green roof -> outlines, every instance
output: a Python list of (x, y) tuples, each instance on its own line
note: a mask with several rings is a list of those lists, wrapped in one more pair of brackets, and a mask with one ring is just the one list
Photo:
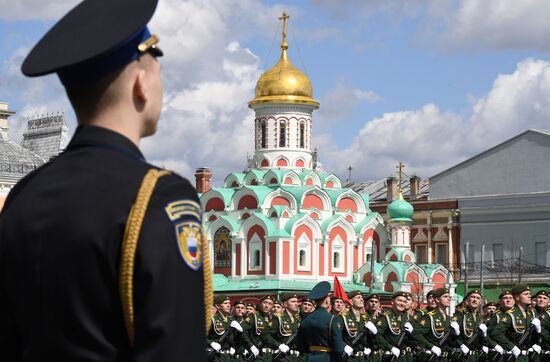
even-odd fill
[(327, 177), (331, 176), (333, 174), (326, 172), (320, 172), (322, 173), (317, 173), (317, 175), (318, 175), (322, 185), (323, 184), (324, 184)]
[(336, 214), (332, 216), (324, 221), (321, 225), (321, 229), (324, 234), (327, 230), (327, 229), (332, 222), (340, 218), (342, 218), (342, 215), (338, 214)]
[(279, 188), (277, 187), (279, 186), (259, 186), (247, 185), (242, 188), (245, 188), (250, 189), (254, 193), (258, 200), (258, 207), (260, 208), (264, 201), (266, 196), (270, 193)]
[(275, 205), (270, 208), (268, 212), (269, 212), (269, 217), (271, 217), (271, 210), (275, 210), (276, 213), (278, 218), (280, 218), (284, 210), (288, 209), (288, 207), (286, 206), (279, 205)]
[(295, 198), (298, 204), (300, 205), (302, 198), (304, 193), (310, 189), (311, 189), (315, 186), (290, 186), (292, 187), (286, 186), (281, 186), (281, 189), (286, 191), (292, 194)]
[(302, 181), (305, 181), (305, 178), (312, 173), (315, 173), (315, 171), (308, 169), (302, 169), (302, 171), (301, 172), (297, 172), (298, 175)]
[(367, 215), (363, 220), (356, 224), (355, 228), (355, 232), (360, 233), (362, 228), (366, 225), (368, 224), (375, 218), (379, 215), (377, 212), (372, 212), (368, 214)]
[(231, 226), (233, 230), (234, 231), (238, 231), (240, 228), (241, 224), (241, 220), (237, 220), (233, 218), (228, 215), (222, 215), (218, 217), (220, 218), (218, 219), (222, 219), (228, 222)]
[[(277, 178), (278, 183), (282, 183), (282, 178), (285, 174), (289, 172), (290, 171), (284, 170), (269, 170), (264, 176), (264, 178), (269, 175), (273, 174), (273, 176)], [(267, 180), (268, 182), (271, 180)]]
[(361, 193), (360, 196), (363, 200), (365, 204), (365, 206), (367, 210), (367, 212), (370, 211), (369, 204), (370, 203), (369, 199), (369, 195), (366, 193)]
[(297, 213), (296, 215), (286, 222), (284, 228), (289, 235), (291, 234), (294, 224), (308, 214), (306, 213), (300, 212), (302, 213)]
[(336, 207), (336, 201), (341, 194), (349, 190), (350, 189), (323, 189), (325, 188), (321, 189), (326, 192), (331, 200), (332, 206), (335, 207)]
[(237, 183), (241, 183), (244, 179), (245, 178), (245, 174), (243, 173), (231, 173), (225, 178), (224, 183), (227, 187), (231, 187), (231, 185), (227, 185), (227, 183), (229, 178), (233, 177), (236, 179)]
[(235, 189), (231, 188), (212, 188), (212, 189), (202, 195), (206, 195), (211, 192), (218, 192), (222, 196), (226, 209), (230, 204), (230, 202), (233, 195), (236, 191)]
[(251, 169), (253, 170), (248, 171), (245, 177), (245, 178), (249, 178), (249, 175), (253, 175), (258, 180), (263, 180), (264, 175), (269, 171), (256, 169)]
[(413, 206), (402, 198), (398, 198), (389, 204), (387, 208), (387, 213), (391, 220), (396, 221), (412, 221), (412, 217), (414, 212)]
[[(253, 279), (245, 279), (231, 280), (223, 275), (215, 274), (213, 277), (213, 288), (216, 293), (236, 293), (245, 291), (248, 292), (265, 292), (269, 291), (278, 292), (284, 292), (289, 291), (296, 292), (309, 293), (319, 281), (317, 280), (299, 280), (301, 279), (287, 280)], [(359, 284), (344, 282), (340, 282), (346, 292), (358, 290), (365, 294), (369, 293), (369, 287)], [(373, 289), (372, 292), (383, 296), (390, 296), (393, 294), (381, 290)]]

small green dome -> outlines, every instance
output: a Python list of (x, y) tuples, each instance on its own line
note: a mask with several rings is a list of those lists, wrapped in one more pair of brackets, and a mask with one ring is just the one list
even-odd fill
[(387, 209), (387, 213), (392, 221), (412, 221), (412, 218), (414, 210), (413, 206), (402, 198), (401, 194), (400, 197), (388, 205)]

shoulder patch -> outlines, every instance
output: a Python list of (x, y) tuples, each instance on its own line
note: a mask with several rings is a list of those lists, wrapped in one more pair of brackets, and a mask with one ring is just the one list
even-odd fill
[(436, 310), (434, 310), (429, 312), (426, 314), (432, 316), (436, 314)]
[(201, 208), (199, 203), (194, 200), (190, 199), (183, 199), (170, 202), (166, 205), (165, 210), (171, 222), (173, 222), (181, 219), (184, 220), (194, 220), (201, 221)]
[(197, 271), (202, 265), (202, 247), (205, 239), (201, 225), (195, 221), (190, 222), (188, 221), (182, 221), (184, 222), (174, 223), (175, 232), (176, 236), (176, 240), (181, 257), (182, 257), (187, 265), (193, 270)]

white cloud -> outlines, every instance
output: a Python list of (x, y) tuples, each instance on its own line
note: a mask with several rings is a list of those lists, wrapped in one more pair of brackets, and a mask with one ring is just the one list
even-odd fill
[(443, 36), (443, 45), (448, 48), (505, 49), (536, 49), (546, 52), (550, 51), (550, 39), (547, 35), (550, 31), (550, 23), (547, 18), (550, 13), (550, 1), (532, 0), (511, 1), (505, 0), (466, 0), (459, 2), (458, 7), (450, 7), (446, 9), (454, 12), (447, 14), (447, 32)]
[(66, 13), (80, 2), (82, 0), (56, 0), (52, 1), (34, 0), (19, 0), (15, 1), (9, 0), (0, 0), (0, 19), (13, 21), (14, 20), (56, 20), (61, 18)]
[[(428, 104), (417, 110), (404, 111), (387, 113), (366, 123), (348, 148), (341, 150), (328, 146), (329, 152), (322, 152), (325, 167), (339, 173), (342, 177), (346, 177), (345, 167), (351, 164), (354, 168), (354, 180), (364, 180), (385, 177), (393, 173), (395, 164), (400, 161), (405, 162), (409, 174), (416, 173), (423, 177), (428, 177), (522, 132), (529, 128), (550, 128), (550, 62), (528, 58), (520, 62), (513, 73), (499, 75), (494, 82), (491, 90), (484, 96), (472, 102), (471, 116), (465, 118), (454, 112), (442, 112), (435, 104)], [(327, 140), (326, 134), (322, 139)]]

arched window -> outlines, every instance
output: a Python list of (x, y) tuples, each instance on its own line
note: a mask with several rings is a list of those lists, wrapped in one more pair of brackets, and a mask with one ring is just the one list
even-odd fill
[(260, 268), (261, 266), (261, 257), (260, 250), (254, 250), (254, 255), (253, 259), (252, 268)]
[(231, 267), (232, 244), (228, 228), (222, 227), (215, 232), (214, 237), (214, 267)]
[(335, 251), (333, 254), (333, 263), (334, 269), (339, 269), (340, 267), (340, 253)]
[(299, 134), (299, 138), (300, 148), (305, 148), (305, 124), (303, 123), (300, 124)]
[(344, 243), (340, 236), (336, 236), (332, 243), (332, 271), (335, 272), (342, 273), (345, 271), (344, 264)]
[(299, 253), (299, 266), (304, 267), (306, 262), (306, 251), (304, 250), (300, 250)]
[(249, 270), (262, 270), (262, 242), (260, 238), (255, 234), (250, 241), (249, 248)]
[(308, 237), (306, 233), (303, 233), (300, 237), (298, 241), (298, 271), (310, 271), (311, 267), (311, 242)]
[(260, 133), (261, 137), (260, 141), (261, 143), (261, 147), (259, 148), (266, 148), (267, 132), (266, 124), (265, 121), (262, 121), (260, 125)]
[(285, 122), (281, 122), (279, 126), (279, 147), (286, 147), (286, 126)]

